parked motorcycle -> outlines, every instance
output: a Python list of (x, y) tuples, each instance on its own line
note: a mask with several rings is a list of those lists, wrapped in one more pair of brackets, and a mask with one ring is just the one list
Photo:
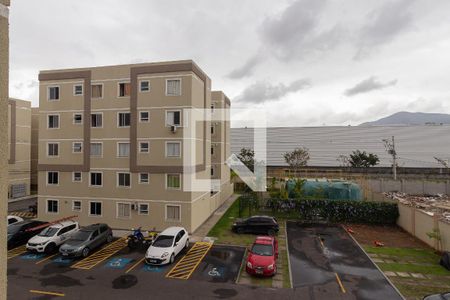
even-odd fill
[(151, 245), (152, 239), (152, 238), (147, 239), (142, 232), (141, 227), (140, 227), (136, 229), (132, 228), (132, 233), (128, 236), (127, 240), (127, 244), (129, 248), (133, 250), (139, 248), (146, 248)]

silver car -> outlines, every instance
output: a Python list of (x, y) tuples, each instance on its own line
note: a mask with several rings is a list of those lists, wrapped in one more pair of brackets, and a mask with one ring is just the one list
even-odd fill
[(103, 245), (112, 241), (113, 237), (111, 228), (106, 224), (94, 224), (82, 228), (76, 233), (60, 247), (59, 251), (62, 256), (79, 257), (87, 257), (92, 250)]

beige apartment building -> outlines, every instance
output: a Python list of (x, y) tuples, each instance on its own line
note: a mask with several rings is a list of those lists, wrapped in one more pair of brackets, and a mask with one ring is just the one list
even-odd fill
[[(112, 228), (123, 229), (139, 226), (148, 229), (161, 230), (170, 225), (182, 225), (191, 233), (206, 220), (233, 192), (228, 172), (223, 167), (226, 155), (211, 155), (212, 144), (220, 144), (218, 152), (229, 153), (229, 123), (196, 122), (196, 126), (189, 126), (184, 113), (190, 109), (210, 109), (212, 105), (229, 106), (229, 100), (221, 93), (216, 93), (212, 102), (211, 79), (192, 61), (182, 61), (46, 71), (39, 72), (40, 90), (38, 164), (38, 218), (44, 220), (52, 220), (75, 214), (82, 225), (100, 222), (108, 223)], [(222, 187), (220, 192), (186, 190), (183, 181), (183, 147), (185, 130), (195, 131), (195, 149), (196, 165), (187, 167), (188, 171), (198, 179), (209, 179), (214, 171), (213, 176), (220, 176)]]
[(8, 181), (9, 179), (8, 194), (8, 198), (18, 198), (26, 196), (30, 194), (30, 155), (31, 133), (31, 102), (17, 99), (10, 98), (8, 102), (8, 138), (9, 142), (8, 161), (9, 165), (8, 170)]

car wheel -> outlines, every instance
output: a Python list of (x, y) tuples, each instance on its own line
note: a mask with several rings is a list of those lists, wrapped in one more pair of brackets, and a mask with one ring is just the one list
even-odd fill
[(269, 229), (271, 230), (268, 230), (268, 235), (271, 236), (275, 236), (275, 231), (273, 229)]
[(87, 247), (82, 250), (82, 255), (83, 257), (87, 257), (88, 256), (90, 251), (89, 248), (88, 249)]
[(113, 239), (113, 236), (112, 235), (108, 235), (106, 241), (108, 242), (106, 243), (110, 243)]
[(49, 243), (51, 244), (47, 245), (44, 251), (44, 252), (49, 253), (53, 253), (56, 249), (56, 245), (53, 243)]
[(174, 254), (172, 253), (171, 257), (170, 258), (170, 264), (172, 264), (174, 262), (175, 258)]
[(187, 250), (189, 247), (189, 239), (186, 240), (185, 249)]
[(240, 234), (244, 233), (244, 229), (242, 228), (237, 228), (236, 232), (239, 234)]

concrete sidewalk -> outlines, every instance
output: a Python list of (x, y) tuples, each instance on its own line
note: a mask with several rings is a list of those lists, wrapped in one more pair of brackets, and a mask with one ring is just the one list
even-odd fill
[(192, 242), (203, 241), (209, 232), (219, 220), (222, 216), (228, 209), (236, 200), (240, 195), (238, 194), (234, 194), (226, 200), (198, 229), (194, 232), (192, 234), (190, 237), (190, 241)]

